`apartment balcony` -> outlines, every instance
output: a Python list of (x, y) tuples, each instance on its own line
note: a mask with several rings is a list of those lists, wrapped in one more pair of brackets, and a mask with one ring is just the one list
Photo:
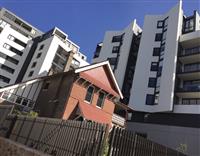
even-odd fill
[(187, 64), (195, 62), (199, 62), (200, 58), (200, 46), (197, 47), (191, 48), (190, 48), (182, 50), (179, 56), (179, 59), (182, 63)]
[(180, 36), (180, 42), (183, 48), (190, 48), (200, 46), (200, 30), (196, 31), (190, 33), (184, 34)]
[(178, 71), (177, 75), (180, 79), (185, 80), (195, 80), (200, 79), (200, 64), (198, 63), (199, 64), (194, 64), (187, 66), (186, 66)]
[(112, 119), (112, 123), (116, 125), (118, 125), (122, 127), (126, 126), (125, 125), (125, 121), (126, 122), (125, 118), (122, 117), (116, 114), (113, 114)]
[(17, 105), (28, 108), (28, 109), (32, 109), (34, 107), (35, 101), (32, 100), (21, 96), (15, 95), (17, 94), (10, 93), (6, 91), (2, 92), (0, 94), (1, 103), (3, 103), (3, 101), (6, 101), (14, 104)]
[(181, 88), (178, 88), (176, 91), (176, 95), (181, 98), (199, 98), (200, 96), (200, 84), (196, 85), (196, 84), (194, 85), (188, 85)]

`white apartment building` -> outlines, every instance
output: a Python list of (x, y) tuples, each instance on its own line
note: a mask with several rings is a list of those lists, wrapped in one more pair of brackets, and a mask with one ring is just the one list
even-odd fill
[(28, 53), (24, 51), (27, 45), (28, 41), (37, 36), (43, 33), (37, 29), (26, 22), (9, 11), (3, 8), (0, 11), (0, 87), (6, 86), (6, 85), (15, 83), (16, 79), (17, 81), (18, 74), (23, 65)]
[(33, 51), (33, 55), (32, 55), (30, 63), (28, 67), (25, 71), (26, 71), (23, 78), (23, 81), (43, 76), (50, 75), (60, 72), (67, 71), (71, 68), (76, 68), (82, 66), (88, 65), (86, 56), (85, 56), (79, 52), (80, 47), (76, 45), (76, 44), (69, 40), (67, 34), (66, 34), (57, 28), (54, 28), (49, 31), (41, 36), (37, 41), (30, 41), (31, 49), (33, 50), (30, 50), (28, 47), (27, 51)]
[(109, 60), (110, 63), (120, 88), (121, 89), (124, 96), (123, 102), (127, 104), (128, 104), (130, 94), (130, 90), (131, 90), (136, 61), (140, 38), (141, 30), (141, 29), (137, 24), (135, 19), (133, 22), (129, 24), (126, 28), (120, 31), (107, 31), (105, 34), (103, 42), (97, 45), (93, 60), (92, 62), (100, 62), (104, 60)]
[(140, 43), (136, 66), (129, 104), (136, 112), (133, 114), (132, 119), (128, 124), (128, 129), (142, 133), (150, 139), (159, 143), (181, 151), (192, 156), (200, 156), (199, 146), (200, 148), (200, 16), (196, 10), (192, 16), (185, 16), (182, 7), (182, 0), (179, 3), (166, 13), (162, 15), (145, 15), (143, 30)]
[[(57, 28), (55, 28), (45, 33), (42, 32), (25, 21), (11, 12), (5, 9), (6, 8), (1, 8), (0, 11), (0, 88), (11, 84), (18, 83), (25, 80), (34, 78), (39, 76), (43, 76), (49, 74), (57, 73), (57, 72), (69, 70), (69, 64), (71, 64), (71, 68), (88, 65), (86, 56), (85, 56), (79, 52), (79, 48), (76, 44), (69, 40), (67, 35)], [(67, 67), (63, 66), (67, 65)]]

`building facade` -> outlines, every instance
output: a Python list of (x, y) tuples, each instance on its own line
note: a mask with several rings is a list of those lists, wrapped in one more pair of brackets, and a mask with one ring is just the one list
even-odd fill
[(3, 87), (7, 85), (21, 82), (35, 77), (42, 76), (68, 70), (68, 69), (81, 66), (88, 65), (86, 56), (80, 53), (79, 48), (76, 44), (69, 40), (67, 35), (57, 28), (54, 28), (49, 31), (45, 33), (42, 32), (11, 12), (5, 9), (6, 8), (1, 8), (0, 13), (0, 87)]
[(147, 137), (152, 140), (175, 149), (181, 150), (189, 155), (196, 156), (200, 155), (199, 144), (200, 146), (200, 65), (200, 21), (198, 12), (195, 10), (193, 15), (188, 17), (184, 15), (182, 7), (182, 1), (181, 1), (164, 15), (148, 15), (145, 17), (142, 35), (138, 55), (132, 89), (129, 104), (135, 111), (133, 114), (132, 119), (128, 124), (128, 129), (146, 134)]
[(141, 29), (137, 24), (135, 19), (134, 21), (127, 26), (124, 30), (118, 31), (107, 31), (105, 34), (103, 42), (98, 44), (93, 58), (93, 62), (99, 62), (105, 60), (109, 60), (110, 63), (113, 71), (119, 84), (120, 89), (121, 89), (124, 96), (124, 98), (121, 102), (128, 104), (130, 95), (130, 90), (131, 90), (134, 73), (137, 56), (139, 45), (141, 30)]

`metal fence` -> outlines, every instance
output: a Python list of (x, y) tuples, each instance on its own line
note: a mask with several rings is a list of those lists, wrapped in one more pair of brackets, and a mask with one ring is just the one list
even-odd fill
[[(9, 115), (4, 121), (2, 125), (4, 133), (0, 133), (0, 136), (3, 136), (9, 138), (14, 141), (21, 143), (30, 147), (51, 155), (56, 156), (102, 156), (104, 151), (104, 156), (186, 156), (179, 152), (159, 144), (153, 142), (145, 138), (140, 136), (135, 133), (118, 127), (114, 127), (110, 133), (109, 138), (107, 134), (109, 130), (108, 125), (90, 122), (76, 121), (65, 120), (48, 118), (39, 118), (41, 117), (34, 118), (22, 116), (17, 116)], [(104, 150), (106, 139), (108, 139), (109, 146), (107, 147), (108, 151)]]
[(128, 131), (120, 128), (114, 127), (112, 130), (110, 135), (109, 146), (108, 156), (187, 156), (179, 152), (164, 146), (153, 142), (145, 138), (135, 134), (134, 132)]
[[(98, 156), (102, 155), (103, 149), (103, 145), (105, 141), (106, 135), (108, 130), (108, 126), (102, 124), (89, 122), (73, 121), (57, 119), (43, 118), (34, 118), (19, 116), (20, 117), (12, 116), (8, 116), (8, 117), (4, 125), (9, 127), (6, 136), (12, 140), (21, 143), (30, 147), (38, 150), (56, 156), (62, 156), (66, 155), (68, 156), (72, 155), (87, 156)], [(9, 129), (13, 129), (10, 132)]]

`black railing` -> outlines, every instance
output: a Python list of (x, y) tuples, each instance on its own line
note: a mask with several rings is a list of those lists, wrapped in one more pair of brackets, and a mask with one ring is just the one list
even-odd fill
[(200, 85), (189, 85), (185, 86), (181, 87), (183, 88), (178, 88), (177, 91), (190, 92), (200, 92)]
[(191, 48), (185, 49), (183, 49), (180, 54), (180, 56), (185, 56), (197, 54), (200, 54), (200, 46), (198, 47)]

